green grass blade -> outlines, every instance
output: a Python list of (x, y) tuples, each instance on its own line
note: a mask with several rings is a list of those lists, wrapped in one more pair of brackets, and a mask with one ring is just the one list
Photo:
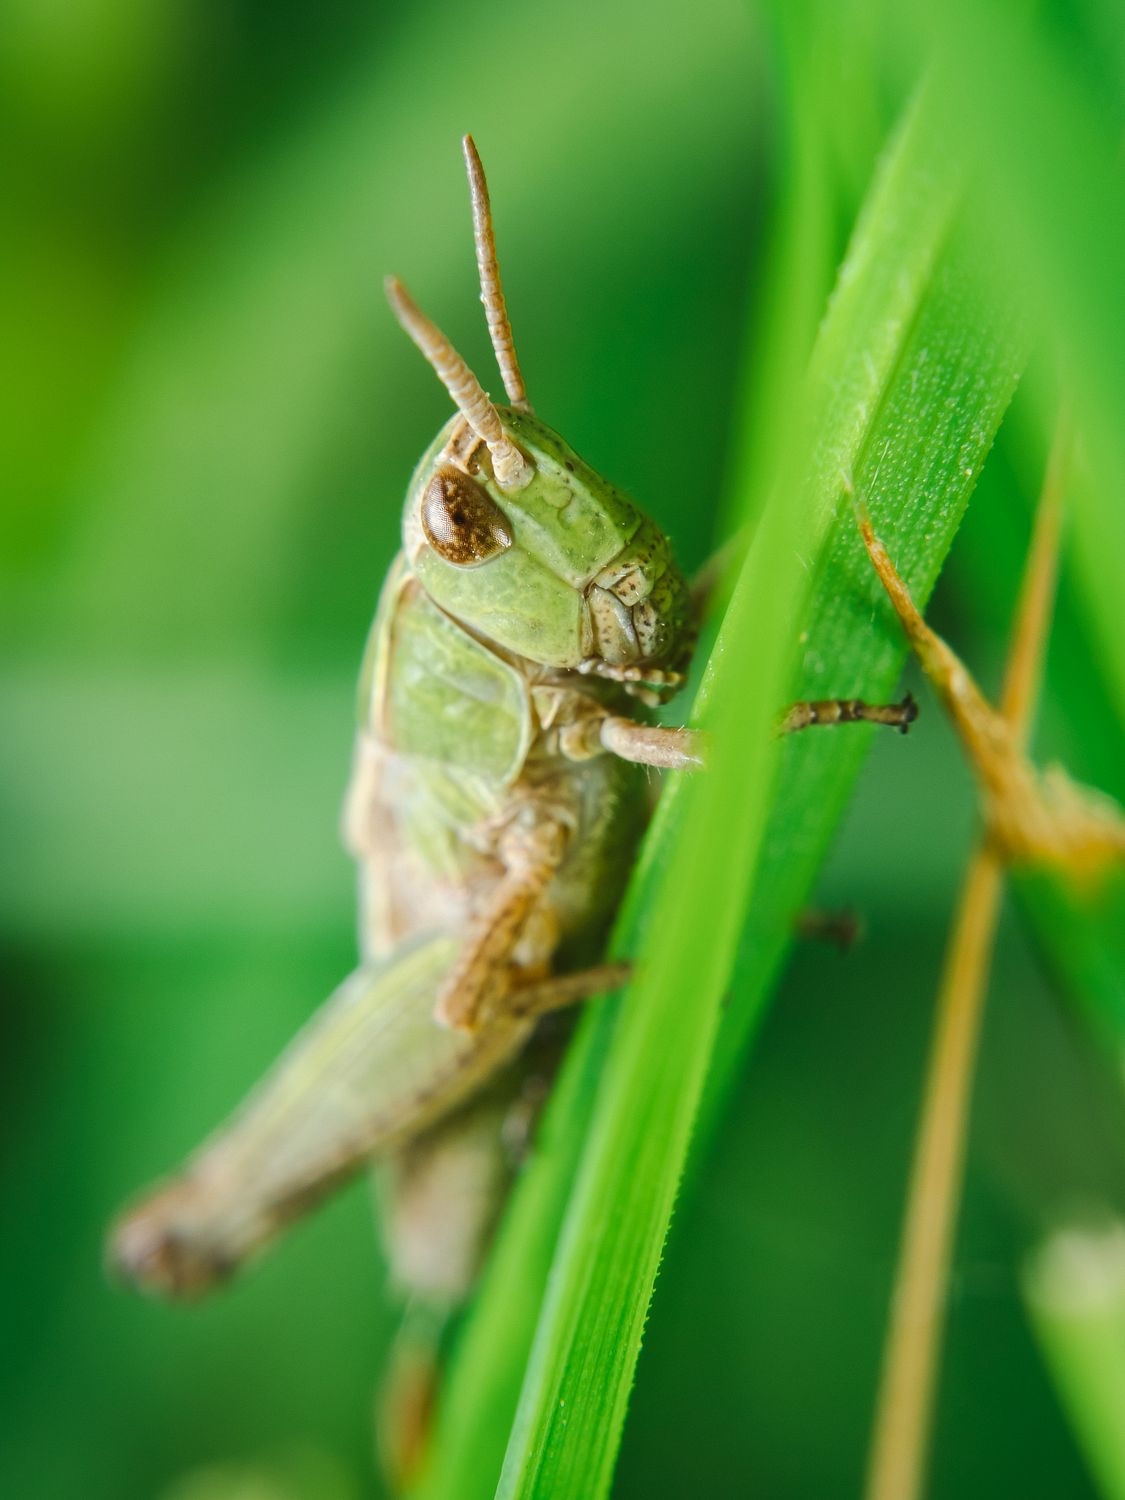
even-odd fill
[(584, 1141), (582, 1127), (593, 1111), (617, 1008), (615, 1001), (607, 1000), (593, 1006), (568, 1051), (565, 1068), (555, 1087), (549, 1107), (536, 1132), (535, 1151), (509, 1206), (442, 1393), (437, 1449), (414, 1493), (416, 1500), (439, 1500), (454, 1494), (467, 1500), (490, 1500), (494, 1493), (570, 1185), (573, 1180)]
[(1120, 273), (1125, 246), (1125, 186), (1120, 169), (1120, 120), (1107, 118), (1074, 57), (1056, 42), (1048, 25), (1031, 26), (1022, 8), (959, 2), (944, 8), (942, 27), (948, 61), (940, 72), (943, 129), (973, 157), (990, 190), (979, 194), (982, 236), (1006, 250), (997, 271), (1008, 280), (1018, 276), (1029, 305), (1036, 306), (1056, 350), (1098, 482), (1073, 489), (1073, 542), (1075, 562), (1083, 578), (1083, 603), (1119, 717), (1125, 722), (1125, 633), (1121, 631), (1120, 582), (1125, 553), (1125, 430), (1120, 418), (1125, 384), (1125, 280)]
[[(800, 571), (786, 566), (798, 537), (796, 506), (769, 506), (712, 655), (706, 721), (715, 739), (708, 776), (680, 779), (662, 822), (662, 856), (652, 871), (637, 973), (615, 1028), (589, 1134), (566, 1215), (497, 1494), (502, 1497), (533, 1495), (601, 1495), (609, 1488), (648, 1306), (712, 1049), (767, 811), (775, 751), (769, 728), (788, 673), (784, 653), (743, 654), (748, 638), (791, 639), (806, 582)], [(722, 898), (717, 900), (713, 881), (676, 875), (714, 870), (715, 851), (722, 850)]]
[[(1016, 381), (1021, 362), (1019, 338), (1008, 321), (987, 308), (978, 297), (957, 237), (947, 244), (926, 278), (925, 292), (878, 412), (858, 443), (848, 477), (921, 605), (928, 598)], [(868, 732), (805, 736), (786, 747), (756, 895), (742, 938), (735, 998), (726, 1016), (707, 1105), (708, 1123), (717, 1117), (792, 934), (793, 917), (802, 907), (867, 749)], [(877, 699), (891, 695), (904, 658), (903, 646), (859, 543), (850, 513), (838, 518), (822, 546), (796, 687), (798, 697), (854, 695)], [(821, 345), (836, 332), (829, 322)]]
[[(768, 506), (711, 660), (705, 695), (716, 748), (709, 775), (671, 787), (649, 849), (650, 886), (632, 907), (640, 910), (639, 974), (617, 1022), (608, 1010), (586, 1024), (613, 1033), (592, 1121), (565, 1217), (498, 1492), (501, 1496), (597, 1496), (608, 1490), (648, 1304), (740, 936), (744, 968), (721, 1035), (718, 1082), (708, 1093), (712, 1119), (768, 990), (798, 910), (870, 737), (810, 736), (783, 751), (786, 764), (775, 789), (769, 724), (791, 677), (785, 649), (759, 644), (803, 641), (800, 683), (808, 691), (876, 694), (892, 686), (904, 653), (896, 630), (878, 612), (877, 586), (863, 563), (850, 505), (838, 503), (849, 483), (863, 494), (919, 597), (927, 596), (1014, 385), (1020, 357), (1010, 334), (983, 314), (949, 236), (956, 192), (923, 111), (914, 113), (877, 177), (814, 355), (812, 393), (801, 428), (793, 426), (784, 502)], [(462, 1433), (471, 1428), (469, 1385), (498, 1390), (486, 1367), (521, 1354), (511, 1325), (507, 1349), (471, 1340), (449, 1401)], [(519, 1197), (535, 1195), (558, 1215), (570, 1185), (573, 1156), (560, 1151), (533, 1164)], [(468, 1470), (456, 1476), (459, 1495), (485, 1494), (487, 1421)], [(477, 1313), (478, 1326), (500, 1327), (493, 1303), (505, 1290), (490, 1278)], [(518, 1257), (510, 1224), (500, 1254), (534, 1277), (540, 1262)], [(585, 1126), (583, 1109), (565, 1123), (552, 1110), (552, 1127), (562, 1137)], [(511, 1222), (528, 1224), (521, 1200)], [(815, 435), (810, 448), (796, 441), (801, 431)]]
[[(486, 1497), (494, 1493), (551, 1262), (617, 1015), (616, 999), (590, 1008), (537, 1134), (535, 1157), (510, 1208), (461, 1340), (458, 1357), (444, 1387), (438, 1452), (418, 1496), (433, 1500), (450, 1493)], [(747, 359), (744, 406), (757, 409), (757, 421), (746, 425), (744, 445), (735, 463), (742, 498), (730, 525), (737, 529), (740, 514), (766, 489), (766, 476), (775, 469), (786, 419), (832, 275), (823, 135), (814, 128), (815, 90), (807, 86), (789, 114), (795, 133), (779, 175), (776, 221), (759, 299), (761, 314), (754, 356)], [(652, 869), (666, 845), (678, 813), (672, 799), (662, 800), (617, 931), (619, 941), (636, 926), (650, 890)], [(796, 69), (792, 85), (799, 90), (808, 73)]]
[(1024, 1297), (1038, 1341), (1091, 1472), (1105, 1500), (1125, 1500), (1125, 1226), (1115, 1219), (1096, 1229), (1058, 1229), (1027, 1264), (1023, 1279)]

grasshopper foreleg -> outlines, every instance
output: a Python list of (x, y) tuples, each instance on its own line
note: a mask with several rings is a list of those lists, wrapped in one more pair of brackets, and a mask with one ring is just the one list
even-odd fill
[(625, 760), (662, 769), (681, 770), (699, 769), (704, 763), (704, 739), (700, 733), (685, 727), (650, 726), (622, 717), (609, 715), (600, 721), (599, 738), (602, 748)]
[(697, 731), (681, 727), (652, 726), (612, 712), (602, 705), (587, 701), (571, 720), (557, 726), (559, 752), (569, 760), (580, 762), (609, 753), (623, 760), (660, 769), (691, 770), (700, 768), (705, 762), (705, 737)]
[[(667, 770), (697, 770), (706, 763), (706, 740), (704, 735), (693, 729), (646, 725), (622, 717), (608, 716), (599, 721), (599, 743), (602, 748), (626, 760)], [(810, 727), (863, 722), (885, 725), (905, 734), (918, 715), (918, 707), (909, 691), (898, 704), (870, 704), (860, 699), (836, 699), (795, 702), (782, 716), (776, 729), (779, 735), (794, 733)]]
[[(570, 727), (559, 741), (564, 753), (578, 760), (605, 751), (631, 762), (665, 770), (694, 770), (706, 765), (706, 736), (699, 731), (684, 727), (652, 726), (610, 713), (596, 718), (589, 718)], [(871, 704), (859, 699), (836, 699), (796, 702), (781, 716), (776, 732), (782, 736), (811, 727), (857, 722), (883, 724), (905, 734), (918, 715), (917, 703), (909, 692), (898, 704)]]
[[(667, 770), (691, 770), (701, 768), (706, 762), (706, 737), (698, 731), (683, 727), (652, 726), (609, 714), (600, 720), (598, 726), (598, 746), (625, 760)], [(889, 726), (905, 734), (917, 716), (918, 708), (912, 695), (908, 692), (900, 703), (894, 704), (871, 704), (859, 699), (835, 699), (794, 703), (782, 716), (777, 728), (778, 735), (790, 734), (810, 727), (857, 722), (866, 722)]]

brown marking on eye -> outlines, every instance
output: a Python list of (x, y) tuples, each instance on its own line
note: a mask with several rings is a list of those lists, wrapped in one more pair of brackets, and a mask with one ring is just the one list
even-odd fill
[(458, 567), (469, 567), (485, 562), (512, 545), (511, 531), (504, 513), (481, 486), (459, 469), (444, 464), (432, 476), (423, 495), (420, 508), (420, 521), (427, 541), (442, 558)]

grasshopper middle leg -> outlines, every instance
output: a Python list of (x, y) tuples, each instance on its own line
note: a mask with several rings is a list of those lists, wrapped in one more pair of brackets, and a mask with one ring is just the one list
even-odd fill
[(627, 964), (607, 963), (566, 975), (550, 975), (546, 960), (532, 968), (516, 964), (518, 948), (530, 924), (543, 914), (543, 896), (565, 853), (569, 832), (564, 820), (541, 815), (514, 822), (501, 842), (500, 852), (506, 869), (489, 898), (470, 923), (458, 957), (441, 986), (434, 1013), (441, 1025), (470, 1033), (500, 1014), (507, 1020), (530, 1019), (577, 1002), (623, 983), (628, 973)]

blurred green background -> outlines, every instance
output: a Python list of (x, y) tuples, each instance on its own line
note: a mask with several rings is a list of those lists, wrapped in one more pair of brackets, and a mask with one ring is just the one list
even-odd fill
[[(446, 398), (382, 304), (381, 276), (398, 274), (489, 381), (458, 136), (472, 129), (488, 169), (516, 338), (535, 406), (596, 466), (643, 500), (694, 568), (721, 533), (725, 477), (734, 467), (765, 237), (784, 191), (782, 142), (793, 129), (793, 56), (814, 60), (835, 198), (822, 270), (826, 292), (879, 148), (926, 61), (926, 28), (883, 5), (577, 4), (555, 9), (397, 5), (8, 0), (0, 17), (0, 119), (7, 142), (0, 289), (4, 389), (0, 563), (0, 939), (3, 957), (4, 1151), (0, 1489), (17, 1496), (200, 1500), (218, 1492), (287, 1500), (378, 1495), (370, 1438), (370, 1396), (393, 1328), (364, 1185), (356, 1185), (214, 1303), (187, 1309), (148, 1305), (108, 1285), (100, 1266), (103, 1228), (124, 1197), (178, 1160), (224, 1113), (354, 960), (352, 873), (335, 833), (350, 751), (354, 675), (414, 461), (446, 414)], [(848, 1497), (860, 1482), (935, 976), (975, 814), (968, 776), (932, 702), (914, 680), (925, 715), (911, 739), (878, 741), (819, 894), (863, 913), (869, 937), (849, 958), (809, 945), (797, 951), (707, 1171), (681, 1203), (649, 1326), (615, 1493)], [(1125, 1109), (1115, 1080), (1047, 975), (1014, 908), (1007, 915), (991, 984), (935, 1449), (934, 1496), (1093, 1494), (1028, 1329), (1018, 1293), (1019, 1258), (1052, 1217), (1090, 1202), (1125, 1209)], [(1001, 435), (942, 583), (932, 616), (994, 688), (1044, 439), (1030, 398)], [(1125, 755), (1097, 613), (1066, 574), (1038, 745), (1108, 791), (1125, 792)], [(1036, 11), (1037, 43), (1112, 147), (1117, 146), (1125, 36), (1113, 7), (1089, 0)]]

